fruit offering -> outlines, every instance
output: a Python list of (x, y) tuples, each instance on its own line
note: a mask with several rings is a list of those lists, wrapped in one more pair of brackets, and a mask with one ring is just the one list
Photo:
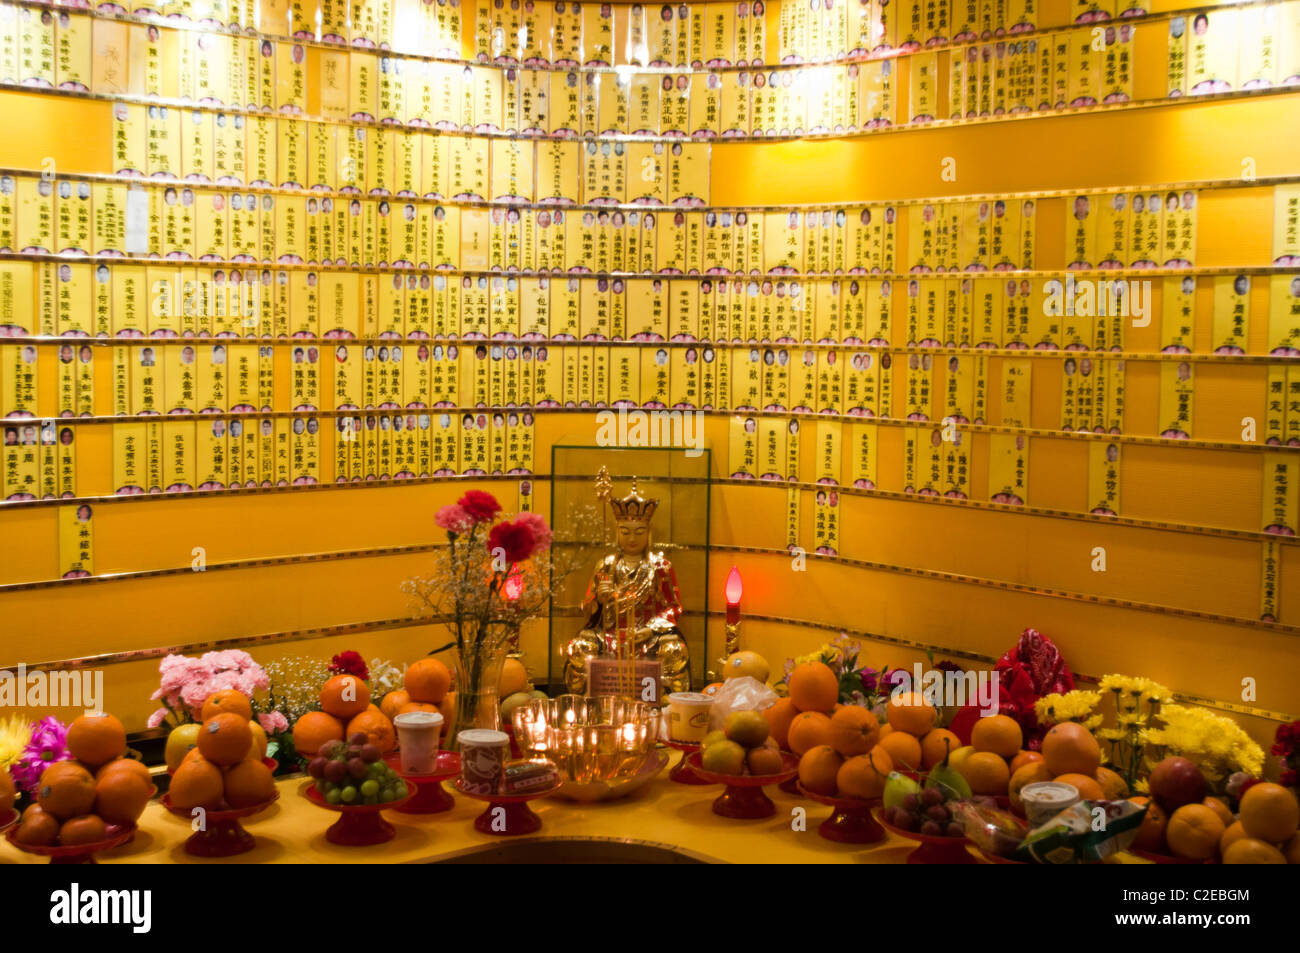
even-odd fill
[[(445, 664), (434, 658), (423, 658), (409, 665), (405, 672), (403, 688), (389, 692), (383, 697), (380, 707), (381, 713), (391, 722), (397, 715), (414, 711), (436, 712), (443, 716), (442, 736), (445, 748), (448, 739), (455, 738), (455, 693), (452, 689), (452, 674)], [(334, 739), (342, 740), (346, 732), (340, 731)]]
[[(364, 681), (351, 674), (340, 674), (330, 678), (321, 689), (320, 698), (321, 710), (304, 713), (293, 726), (294, 748), (304, 760), (312, 758), (329, 742), (340, 742), (346, 737), (363, 732), (384, 754), (397, 748), (396, 733), (390, 716), (371, 702), (370, 690)], [(430, 662), (446, 671), (444, 666), (434, 660), (427, 659), (416, 663), (406, 672), (409, 685), (412, 669)], [(402, 706), (397, 710), (417, 710), (409, 703)], [(394, 692), (384, 698), (386, 705), (391, 696), (398, 693)], [(423, 706), (431, 710), (438, 710), (432, 706)]]
[(346, 744), (339, 741), (328, 741), (308, 764), (308, 773), (315, 781), (315, 789), (329, 805), (370, 805), (385, 804), (406, 798), (407, 786), (401, 777), (383, 761), (381, 748), (364, 732), (356, 732), (349, 737)]
[[(109, 714), (86, 714), (71, 722), (65, 743), (74, 760), (55, 762), (45, 769), (39, 780), (36, 801), (25, 810), (14, 835), (19, 844), (34, 846), (78, 846), (106, 840), (109, 826), (135, 825), (155, 790), (150, 772), (141, 762), (126, 758), (126, 733), (119, 719)], [(13, 800), (0, 791), (0, 815)]]
[[(944, 792), (938, 787), (929, 787), (892, 797), (888, 786), (882, 815), (887, 824), (904, 831), (915, 832), (926, 836), (959, 838), (965, 835), (963, 823), (955, 812), (957, 805), (968, 802), (957, 799), (945, 799)], [(974, 804), (985, 810), (996, 810), (996, 802), (990, 797), (978, 797), (973, 799)], [(902, 775), (896, 774), (891, 783), (914, 782)], [(897, 801), (891, 806), (890, 801)]]
[(817, 744), (802, 753), (799, 768), (799, 780), (804, 789), (814, 794), (845, 799), (873, 800), (882, 797), (888, 779), (895, 767), (892, 755), (879, 743), (880, 727), (877, 717), (870, 711), (860, 706), (842, 705), (826, 721), (825, 742)]
[[(272, 772), (263, 762), (267, 748), (266, 734), (252, 718), (247, 698), (236, 692), (220, 692), (205, 701), (202, 711), (207, 716), (194, 733), (186, 732), (185, 738), (194, 738), (192, 746), (183, 752), (173, 772), (169, 790), (171, 807), (183, 810), (203, 809), (217, 811), (250, 807), (264, 803), (274, 798), (275, 784)], [(168, 766), (173, 764), (169, 735)], [(189, 726), (182, 725), (173, 731), (173, 735)]]
[(535, 689), (521, 660), (512, 656), (505, 659), (498, 687), (498, 696), (501, 700), (500, 713), (503, 724), (511, 725), (513, 711), (535, 699), (547, 697), (546, 693)]
[(763, 713), (753, 710), (732, 711), (727, 717), (722, 730), (710, 732), (702, 742), (701, 762), (704, 769), (715, 774), (741, 776), (761, 776), (779, 774), (784, 764), (776, 740), (770, 736), (769, 724)]
[(723, 681), (745, 676), (752, 677), (762, 683), (767, 684), (770, 674), (770, 667), (766, 659), (752, 651), (740, 651), (729, 656), (725, 661), (723, 668)]

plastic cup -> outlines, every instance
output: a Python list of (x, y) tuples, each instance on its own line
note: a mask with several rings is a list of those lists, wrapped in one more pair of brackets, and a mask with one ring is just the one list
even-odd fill
[(423, 711), (413, 711), (397, 715), (394, 720), (400, 751), (401, 774), (412, 776), (433, 774), (437, 762), (441, 732), (444, 719), (440, 713)]
[(1052, 781), (1050, 782), (1037, 782), (1026, 785), (1021, 789), (1020, 795), (1023, 801), (1027, 820), (1031, 830), (1052, 819), (1055, 815), (1076, 803), (1080, 800), (1079, 790), (1070, 784)]
[(688, 692), (679, 692), (668, 695), (669, 711), (669, 738), (674, 741), (689, 743), (697, 743), (702, 741), (709, 731), (709, 716), (714, 697), (702, 693)]
[(457, 738), (462, 760), (462, 779), (467, 792), (475, 794), (497, 794), (503, 789), (506, 764), (509, 757), (509, 736), (504, 732), (488, 729), (468, 729), (458, 733)]

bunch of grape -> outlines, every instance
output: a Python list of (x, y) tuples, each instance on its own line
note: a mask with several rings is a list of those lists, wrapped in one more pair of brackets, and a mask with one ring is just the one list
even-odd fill
[(389, 803), (407, 796), (407, 788), (403, 779), (383, 761), (379, 748), (371, 742), (364, 733), (354, 733), (345, 744), (338, 741), (327, 742), (308, 766), (308, 774), (314, 779), (317, 792), (331, 805), (372, 805)]
[[(950, 808), (945, 804), (942, 792), (936, 788), (927, 788), (916, 794), (909, 794), (895, 807), (886, 808), (883, 813), (884, 820), (894, 827), (907, 831), (913, 831), (928, 836), (964, 837), (964, 826), (954, 817)], [(977, 801), (987, 801), (989, 806), (996, 805), (992, 798), (978, 798)]]

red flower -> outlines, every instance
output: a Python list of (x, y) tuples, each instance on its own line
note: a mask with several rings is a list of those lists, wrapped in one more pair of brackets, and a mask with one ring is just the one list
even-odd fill
[(500, 523), (491, 528), (488, 540), (488, 547), (494, 558), (501, 557), (509, 564), (521, 562), (530, 557), (536, 544), (536, 540), (532, 529), (522, 521)]
[(333, 675), (346, 674), (351, 675), (363, 681), (367, 681), (369, 676), (368, 667), (360, 654), (354, 651), (349, 650), (338, 654), (332, 658), (329, 670)]
[(458, 501), (458, 505), (464, 509), (475, 524), (489, 522), (502, 510), (501, 505), (494, 496), (484, 491), (476, 490), (469, 490)]

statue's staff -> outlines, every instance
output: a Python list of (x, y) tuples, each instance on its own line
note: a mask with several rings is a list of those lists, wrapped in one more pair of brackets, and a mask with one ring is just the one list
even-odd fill
[[(617, 587), (617, 580), (610, 579), (616, 586), (614, 596), (614, 617), (616, 640), (616, 648), (619, 660), (628, 662), (627, 669), (631, 669), (631, 660), (634, 654), (624, 649), (630, 649), (630, 638), (625, 634), (624, 617), (628, 611), (624, 606), (628, 600), (621, 587)], [(608, 515), (608, 506), (612, 493), (612, 481), (605, 466), (601, 466), (595, 480), (596, 497), (601, 501), (602, 521), (602, 540), (604, 545), (611, 546)], [(629, 694), (633, 680), (631, 671), (623, 672), (624, 666), (620, 666), (620, 689), (626, 677)]]

